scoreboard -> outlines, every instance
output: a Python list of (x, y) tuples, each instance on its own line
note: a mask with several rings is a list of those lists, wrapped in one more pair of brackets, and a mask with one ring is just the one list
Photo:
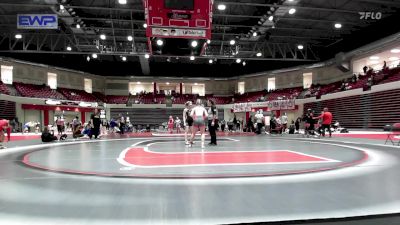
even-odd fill
[(211, 39), (211, 28), (212, 20), (213, 0), (144, 0), (145, 16), (145, 20), (147, 25), (146, 32), (146, 36), (149, 38), (171, 38), (194, 39), (205, 39), (203, 40)]

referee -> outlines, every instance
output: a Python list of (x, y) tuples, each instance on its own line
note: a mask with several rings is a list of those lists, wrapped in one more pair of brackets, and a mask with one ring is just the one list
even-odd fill
[(208, 127), (211, 139), (211, 142), (208, 144), (211, 146), (216, 146), (217, 144), (217, 140), (216, 131), (218, 127), (218, 112), (214, 101), (210, 99), (208, 101), (208, 105), (210, 106), (208, 110)]

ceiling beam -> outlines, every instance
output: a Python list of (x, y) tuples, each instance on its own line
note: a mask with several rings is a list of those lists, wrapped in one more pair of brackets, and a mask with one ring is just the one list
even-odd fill
[[(0, 53), (24, 53), (47, 54), (53, 54), (76, 55), (86, 55), (89, 53), (85, 52), (65, 51), (51, 51), (21, 50), (0, 50)], [(285, 58), (271, 58), (255, 57), (253, 58), (249, 57), (247, 58), (241, 58), (242, 60), (265, 61), (292, 61), (307, 62), (311, 62), (318, 61), (317, 59)], [(144, 53), (139, 53), (119, 52), (109, 52), (105, 53), (97, 53), (100, 57), (101, 55), (108, 56), (144, 56)], [(209, 55), (207, 56), (196, 56), (196, 59), (207, 59), (214, 58), (222, 60), (233, 60), (238, 58), (234, 56), (216, 55)], [(152, 55), (151, 57), (161, 58), (178, 57), (171, 55)], [(188, 58), (191, 56), (179, 56), (179, 58)]]
[(375, 4), (384, 5), (388, 5), (399, 6), (400, 8), (400, 2), (396, 0), (396, 1), (379, 0), (378, 0), (355, 0), (353, 1), (362, 2), (371, 3)]
[(257, 7), (271, 7), (288, 8), (305, 9), (303, 10), (319, 11), (332, 12), (341, 13), (358, 14), (359, 11), (357, 11), (342, 9), (331, 8), (311, 7), (307, 6), (292, 4), (294, 5), (286, 4), (288, 5), (276, 4), (278, 5), (273, 4), (255, 3), (232, 2), (227, 1), (215, 1), (221, 4), (232, 5), (250, 6)]

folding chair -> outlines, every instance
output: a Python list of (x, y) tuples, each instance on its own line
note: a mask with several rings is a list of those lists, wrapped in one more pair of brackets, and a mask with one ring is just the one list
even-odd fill
[(385, 144), (389, 141), (394, 145), (395, 145), (397, 140), (394, 139), (398, 139), (397, 145), (400, 145), (400, 137), (398, 138), (395, 137), (399, 135), (400, 135), (400, 123), (394, 123), (391, 127), (391, 128), (388, 133), (387, 136), (387, 140), (386, 138)]

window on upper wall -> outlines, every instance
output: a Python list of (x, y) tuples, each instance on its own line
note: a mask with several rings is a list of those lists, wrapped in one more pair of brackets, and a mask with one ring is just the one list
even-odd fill
[(12, 84), (13, 82), (13, 66), (9, 66), (1, 65), (1, 81), (6, 84)]
[(195, 83), (192, 86), (192, 94), (198, 94), (200, 96), (205, 96), (205, 84), (201, 84)]
[(57, 74), (53, 73), (48, 73), (48, 86), (52, 89), (57, 89)]
[(310, 88), (312, 84), (313, 80), (312, 75), (312, 73), (304, 73), (303, 76), (303, 87), (306, 89)]
[(243, 94), (245, 91), (245, 82), (238, 82), (238, 92), (239, 94)]
[(276, 88), (275, 81), (276, 81), (275, 77), (271, 77), (273, 78), (268, 78), (268, 88), (267, 86), (268, 90), (275, 90)]
[(85, 78), (84, 81), (84, 90), (88, 93), (92, 93), (92, 79), (89, 79)]

